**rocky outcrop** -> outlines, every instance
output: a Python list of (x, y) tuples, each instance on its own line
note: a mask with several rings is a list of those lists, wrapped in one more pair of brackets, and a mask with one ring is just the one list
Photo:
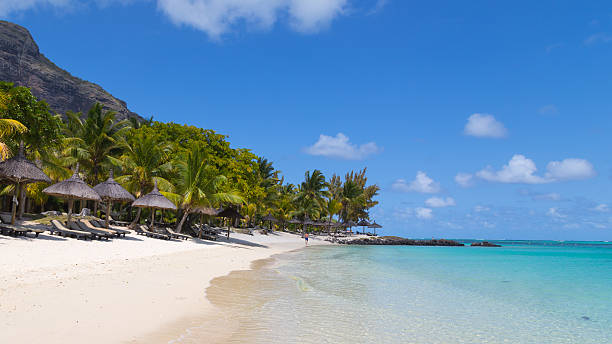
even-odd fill
[(125, 102), (114, 97), (98, 85), (75, 77), (66, 71), (58, 67), (41, 53), (36, 43), (27, 29), (18, 25), (4, 21), (0, 21), (0, 80), (11, 82), (19, 86), (25, 86), (31, 88), (33, 94), (40, 100), (46, 101), (54, 112), (64, 115), (67, 111), (81, 112), (85, 113), (97, 102), (101, 103), (105, 110), (111, 110), (117, 112), (117, 119), (125, 119), (129, 117), (134, 117), (141, 119), (137, 114), (130, 111)]
[(407, 239), (398, 237), (394, 237), (373, 237), (353, 239), (340, 239), (336, 242), (340, 244), (355, 245), (394, 245), (417, 246), (463, 246), (465, 245), (452, 240), (440, 239), (425, 240), (421, 240)]
[(481, 242), (475, 242), (470, 245), (470, 246), (477, 247), (501, 247), (501, 245), (496, 244), (488, 242), (489, 241), (485, 241)]

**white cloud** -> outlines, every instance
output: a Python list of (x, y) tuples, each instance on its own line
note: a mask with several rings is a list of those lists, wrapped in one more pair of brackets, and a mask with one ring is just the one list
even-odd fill
[(491, 182), (512, 183), (521, 183), (534, 184), (545, 183), (547, 180), (534, 174), (537, 170), (535, 163), (531, 160), (522, 155), (514, 155), (508, 164), (504, 165), (500, 171), (494, 171), (490, 166), (476, 173), (478, 177)]
[(522, 155), (518, 154), (512, 157), (511, 160), (498, 171), (493, 170), (490, 166), (476, 173), (479, 178), (492, 182), (509, 183), (541, 184), (546, 183), (573, 180), (585, 179), (595, 177), (596, 173), (591, 163), (583, 159), (566, 159), (562, 161), (556, 161), (550, 162), (547, 166), (547, 171), (544, 176), (536, 175), (537, 169), (536, 164), (531, 160)]
[(368, 15), (372, 15), (377, 13), (381, 11), (388, 3), (388, 0), (377, 0), (376, 4), (375, 5), (368, 13)]
[(474, 208), (474, 212), (485, 212), (490, 211), (490, 208), (485, 206), (477, 205)]
[(541, 193), (533, 192), (527, 189), (521, 189), (523, 190), (519, 190), (519, 193), (524, 196), (529, 196), (532, 200), (539, 201), (560, 201), (562, 198), (560, 194), (555, 192), (545, 193)]
[(463, 187), (469, 187), (473, 185), (473, 176), (472, 174), (464, 173), (458, 173), (455, 177), (455, 182), (459, 185)]
[(485, 138), (503, 138), (507, 136), (507, 130), (502, 123), (496, 120), (493, 115), (485, 114), (479, 114), (477, 113), (470, 116), (466, 125), (465, 124), (464, 132), (466, 135)]
[(201, 0), (158, 0), (158, 8), (164, 13), (175, 23), (181, 25), (188, 25), (205, 32), (212, 38), (217, 38), (228, 32), (241, 23), (246, 23), (260, 28), (267, 29), (271, 27), (282, 18), (287, 18), (291, 27), (297, 31), (305, 33), (317, 32), (325, 28), (338, 16), (343, 14), (348, 4), (348, 0)]
[(443, 198), (437, 197), (431, 197), (425, 201), (425, 204), (430, 207), (435, 208), (447, 207), (456, 205), (456, 203), (454, 199), (450, 197)]
[(551, 180), (555, 181), (570, 180), (577, 180), (590, 178), (595, 176), (596, 173), (592, 164), (586, 160), (570, 158), (562, 161), (556, 161), (550, 162), (547, 166), (547, 170), (546, 177)]
[(590, 36), (586, 39), (585, 38), (584, 44), (589, 46), (592, 45), (599, 43), (608, 43), (612, 42), (612, 35), (605, 33), (598, 33)]
[(496, 227), (496, 225), (497, 224), (486, 221), (483, 221), (482, 224), (483, 227), (486, 228), (491, 229)]
[(31, 9), (37, 6), (48, 6), (60, 8), (61, 7), (67, 7), (72, 4), (74, 0), (0, 0), (0, 15), (5, 16), (11, 13)]
[(399, 179), (393, 183), (392, 188), (397, 191), (406, 192), (433, 193), (436, 193), (440, 191), (440, 185), (432, 179), (426, 175), (426, 173), (418, 170), (415, 180), (409, 183), (403, 179)]
[(360, 160), (377, 153), (381, 152), (382, 149), (377, 146), (374, 142), (363, 144), (359, 146), (352, 144), (347, 136), (341, 133), (339, 133), (334, 137), (321, 134), (317, 142), (313, 145), (305, 149), (306, 154), (351, 160)]
[(603, 212), (609, 212), (610, 210), (609, 206), (606, 204), (600, 204), (593, 208), (594, 211)]
[(537, 200), (556, 201), (560, 201), (561, 199), (561, 195), (558, 193), (551, 192), (553, 193), (533, 194), (531, 196), (533, 200)]
[[(213, 39), (218, 39), (223, 35), (244, 24), (261, 29), (268, 29), (284, 19), (293, 30), (303, 33), (316, 33), (328, 27), (335, 18), (344, 14), (349, 6), (349, 0), (156, 0), (158, 9), (177, 25), (186, 25), (204, 32)], [(91, 1), (79, 0), (0, 0), (0, 15), (3, 16), (41, 6), (48, 6), (63, 8), (74, 5), (86, 5)], [(112, 4), (129, 4), (139, 0), (97, 0), (94, 2), (103, 7)], [(384, 7), (385, 1), (381, 1), (376, 7), (379, 11)]]
[(559, 212), (558, 208), (556, 208), (552, 207), (554, 208), (549, 208), (549, 209), (546, 214), (548, 216), (556, 218), (565, 218), (568, 216)]
[(419, 208), (415, 208), (415, 214), (417, 218), (422, 219), (431, 219), (433, 218), (433, 214), (432, 209), (428, 208), (417, 207)]

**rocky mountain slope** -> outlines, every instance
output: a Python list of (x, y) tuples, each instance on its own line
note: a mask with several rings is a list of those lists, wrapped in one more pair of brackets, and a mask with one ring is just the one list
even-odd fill
[(68, 111), (81, 112), (86, 113), (95, 102), (103, 104), (105, 110), (112, 110), (116, 112), (119, 119), (134, 117), (141, 118), (135, 113), (130, 111), (125, 102), (114, 97), (97, 84), (82, 80), (61, 69), (39, 52), (38, 46), (27, 29), (18, 25), (4, 21), (0, 21), (0, 80), (12, 82), (20, 86), (26, 86), (32, 89), (32, 93), (39, 99), (44, 100), (48, 103), (53, 111), (59, 114), (64, 114)]

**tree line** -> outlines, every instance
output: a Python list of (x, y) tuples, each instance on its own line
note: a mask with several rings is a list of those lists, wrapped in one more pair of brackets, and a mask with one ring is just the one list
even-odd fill
[[(83, 179), (92, 186), (104, 181), (112, 170), (117, 181), (136, 197), (146, 194), (157, 184), (161, 192), (179, 208), (178, 212), (164, 212), (164, 221), (175, 222), (180, 231), (184, 225), (200, 219), (205, 209), (234, 206), (244, 218), (244, 224), (250, 226), (261, 223), (261, 218), (269, 214), (280, 221), (278, 225), (283, 227), (291, 219), (307, 219), (334, 222), (369, 220), (368, 211), (378, 203), (375, 199), (380, 189), (377, 185), (367, 185), (366, 169), (347, 173), (343, 178), (335, 174), (327, 179), (320, 170), (306, 171), (302, 182), (296, 185), (285, 182), (281, 174), (266, 158), (258, 156), (248, 149), (231, 147), (227, 137), (212, 130), (185, 125), (132, 118), (119, 120), (114, 112), (105, 110), (101, 104), (95, 104), (86, 114), (69, 112), (63, 116), (52, 113), (45, 101), (36, 99), (28, 88), (0, 81), (0, 160), (16, 155), (19, 144), (24, 143), (26, 157), (34, 162), (55, 182), (69, 178), (78, 164)], [(40, 212), (50, 209), (62, 209), (63, 201), (46, 195), (41, 191), (48, 185), (41, 183), (30, 184), (19, 197), (22, 204), (20, 212)], [(122, 213), (134, 222), (143, 221), (146, 210), (132, 210), (122, 206)], [(12, 195), (12, 184), (2, 188), (2, 195)], [(10, 206), (10, 199), (5, 198), (4, 209)]]

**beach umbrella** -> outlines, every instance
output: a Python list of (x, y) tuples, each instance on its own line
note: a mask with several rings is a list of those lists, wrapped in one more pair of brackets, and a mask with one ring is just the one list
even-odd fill
[(152, 212), (151, 217), (151, 229), (153, 229), (154, 221), (155, 209), (165, 210), (176, 210), (177, 208), (174, 204), (159, 192), (156, 179), (152, 191), (145, 195), (137, 199), (132, 203), (132, 207), (151, 208)]
[(375, 221), (367, 227), (375, 229), (374, 230), (374, 234), (376, 234), (376, 230), (377, 228), (379, 229), (383, 227), (375, 222), (377, 221)]
[(70, 178), (52, 185), (44, 189), (43, 193), (67, 199), (69, 203), (68, 208), (68, 217), (67, 221), (70, 222), (71, 218), (74, 200), (77, 199), (84, 200), (101, 201), (100, 197), (95, 190), (85, 183), (80, 177), (78, 173), (79, 168), (79, 164), (77, 163), (74, 173)]
[[(223, 209), (215, 216), (220, 217), (235, 219), (243, 219), (243, 215), (242, 217), (237, 210), (231, 207), (226, 207), (228, 208)], [(227, 234), (227, 238), (229, 238), (230, 234), (230, 230), (231, 222), (228, 226)]]
[(367, 220), (363, 219), (357, 223), (358, 226), (362, 226), (363, 227), (363, 231), (362, 231), (365, 235), (365, 227), (371, 226), (370, 225), (370, 224)]
[(288, 221), (288, 223), (293, 224), (301, 224), (302, 222), (300, 220), (296, 219), (292, 219)]
[(348, 221), (343, 223), (344, 226), (350, 228), (357, 225), (356, 223), (351, 220)]
[(130, 202), (135, 200), (134, 196), (113, 179), (113, 171), (111, 168), (109, 178), (105, 181), (95, 186), (94, 185), (94, 189), (102, 199), (107, 203), (106, 220), (105, 222), (106, 228), (109, 228), (109, 223), (111, 207), (113, 201), (126, 202)]
[(212, 216), (216, 216), (219, 212), (217, 209), (209, 207), (200, 207), (195, 209), (195, 211), (201, 214)]
[(269, 221), (270, 223), (270, 230), (272, 230), (272, 223), (274, 222), (278, 222), (278, 220), (269, 213), (261, 219), (263, 220), (261, 221)]
[[(21, 186), (33, 182), (44, 182), (51, 183), (52, 181), (45, 173), (32, 162), (25, 158), (23, 141), (21, 142), (17, 156), (4, 161), (0, 163), (0, 178), (11, 181), (15, 184), (12, 208), (11, 224), (15, 224), (15, 219), (17, 204), (17, 198), (19, 194)], [(24, 207), (23, 203), (20, 207)]]

